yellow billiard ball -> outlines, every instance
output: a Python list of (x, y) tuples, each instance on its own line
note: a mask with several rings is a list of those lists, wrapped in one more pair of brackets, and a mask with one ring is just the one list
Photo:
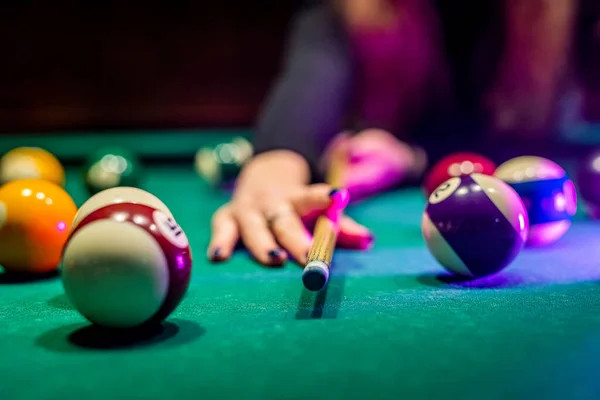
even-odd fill
[(0, 264), (6, 272), (32, 274), (50, 272), (58, 268), (64, 246), (68, 237), (71, 225), (77, 211), (77, 207), (68, 193), (61, 187), (51, 182), (39, 179), (26, 179), (12, 181), (0, 187)]
[(4, 184), (8, 182), (20, 179), (40, 179), (48, 181), (60, 186), (64, 186), (65, 180), (65, 174), (64, 169), (59, 160), (51, 153), (43, 149), (36, 147), (19, 147), (10, 151), (0, 158), (0, 184)]

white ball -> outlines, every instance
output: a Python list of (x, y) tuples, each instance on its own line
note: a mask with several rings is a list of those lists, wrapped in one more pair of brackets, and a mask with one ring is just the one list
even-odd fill
[(133, 203), (146, 205), (162, 211), (174, 219), (173, 215), (167, 206), (156, 196), (144, 190), (133, 187), (114, 187), (100, 192), (88, 199), (79, 209), (74, 219), (71, 229), (74, 229), (78, 224), (82, 220), (91, 213), (96, 210), (107, 205), (121, 203)]
[(169, 278), (168, 262), (160, 246), (148, 232), (132, 224), (119, 222), (112, 220), (101, 220), (82, 227), (69, 241), (63, 254), (62, 273), (63, 285), (67, 296), (78, 312), (91, 321), (102, 326), (114, 328), (128, 328), (138, 326), (151, 318), (160, 308), (168, 294)]

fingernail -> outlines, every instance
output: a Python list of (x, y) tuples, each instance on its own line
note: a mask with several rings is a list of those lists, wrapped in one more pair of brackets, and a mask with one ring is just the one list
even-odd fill
[(220, 248), (216, 248), (212, 251), (211, 258), (213, 261), (219, 259), (221, 255), (221, 250)]
[(361, 247), (366, 250), (367, 249), (369, 249), (373, 244), (375, 240), (375, 236), (373, 234), (369, 234), (364, 240)]
[(281, 256), (281, 250), (279, 249), (275, 249), (268, 252), (268, 256), (272, 259), (279, 259)]

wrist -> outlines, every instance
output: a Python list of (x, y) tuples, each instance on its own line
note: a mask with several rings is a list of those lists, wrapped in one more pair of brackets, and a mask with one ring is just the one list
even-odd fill
[(307, 160), (302, 156), (294, 151), (286, 150), (271, 150), (257, 155), (251, 158), (246, 164), (240, 174), (240, 180), (244, 180), (248, 177), (253, 176), (257, 176), (279, 182), (294, 184), (306, 184), (310, 183), (311, 177), (311, 169)]

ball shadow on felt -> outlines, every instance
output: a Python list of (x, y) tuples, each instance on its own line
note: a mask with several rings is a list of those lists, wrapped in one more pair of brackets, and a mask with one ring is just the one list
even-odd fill
[(47, 281), (52, 280), (58, 278), (60, 274), (59, 274), (58, 270), (51, 271), (46, 273), (33, 274), (29, 274), (10, 272), (3, 271), (0, 267), (0, 285), (20, 284), (24, 284), (36, 282)]
[(523, 283), (523, 279), (518, 275), (505, 272), (500, 272), (496, 274), (484, 277), (476, 278), (455, 275), (445, 272), (440, 273), (427, 273), (416, 276), (418, 282), (424, 285), (437, 288), (460, 289), (500, 289), (516, 287)]
[(45, 332), (36, 339), (36, 345), (50, 351), (62, 353), (74, 353), (84, 351), (128, 350), (155, 347), (170, 347), (188, 344), (202, 337), (205, 333), (205, 328), (189, 320), (173, 319), (160, 324), (142, 329), (130, 329), (126, 330), (110, 329), (84, 323), (72, 324), (56, 328)]

